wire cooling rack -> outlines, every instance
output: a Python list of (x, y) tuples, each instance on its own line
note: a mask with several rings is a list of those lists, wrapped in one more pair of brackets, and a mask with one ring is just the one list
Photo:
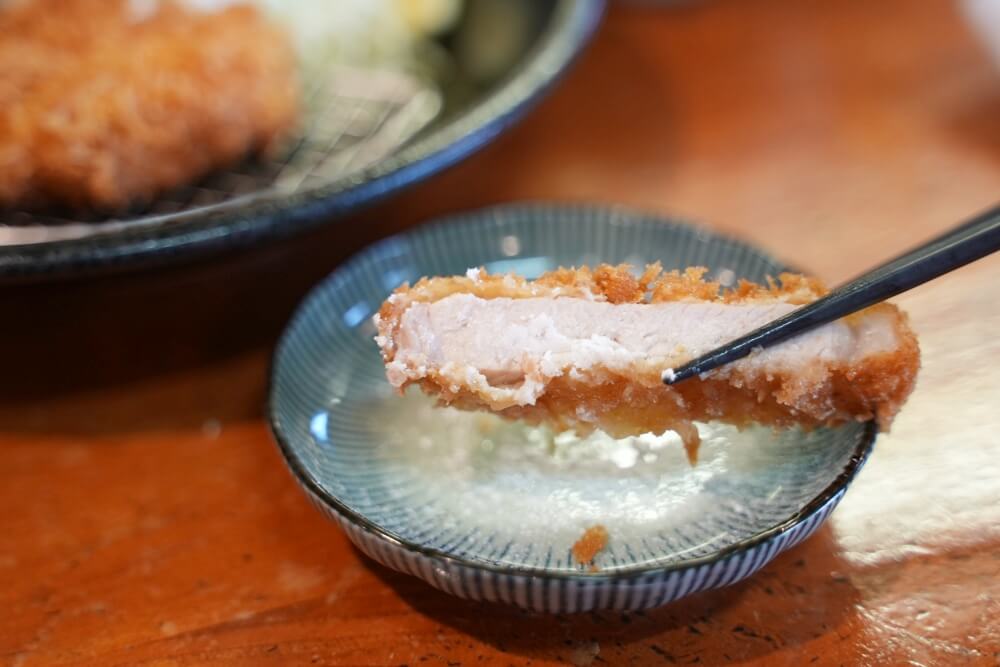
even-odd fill
[(163, 224), (264, 199), (281, 197), (324, 186), (360, 171), (389, 156), (435, 118), (442, 106), (441, 94), (431, 82), (400, 71), (361, 68), (336, 65), (305, 75), (304, 111), (300, 131), (282, 149), (265, 158), (246, 161), (230, 169), (215, 173), (199, 183), (169, 192), (143, 208), (114, 218), (105, 218), (11, 211), (0, 212), (0, 245), (28, 244), (88, 237), (144, 226)]

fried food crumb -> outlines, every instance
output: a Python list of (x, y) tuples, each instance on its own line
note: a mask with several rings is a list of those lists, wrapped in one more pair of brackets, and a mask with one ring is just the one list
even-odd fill
[(597, 569), (593, 562), (596, 556), (607, 546), (608, 538), (608, 532), (603, 525), (597, 524), (586, 529), (580, 538), (576, 541), (572, 547), (572, 553), (575, 560), (581, 565), (589, 565), (591, 571), (596, 571)]
[(688, 462), (693, 467), (697, 464), (701, 440), (697, 427), (692, 421), (677, 420), (673, 425), (673, 429), (681, 438)]

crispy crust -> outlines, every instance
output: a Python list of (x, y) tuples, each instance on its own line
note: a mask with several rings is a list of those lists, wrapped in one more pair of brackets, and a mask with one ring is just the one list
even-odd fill
[(266, 149), (296, 123), (298, 103), (295, 54), (286, 35), (250, 4), (208, 13), (189, 11), (168, 0), (153, 3), (150, 16), (136, 16), (128, 0), (33, 0), (13, 3), (0, 10), (0, 170), (0, 206), (60, 205), (114, 211), (191, 181), (254, 152)]
[[(741, 426), (756, 422), (781, 427), (799, 425), (809, 427), (875, 419), (885, 431), (913, 388), (919, 364), (919, 348), (904, 313), (891, 304), (880, 304), (854, 316), (878, 315), (890, 318), (898, 343), (892, 351), (867, 357), (862, 364), (844, 365), (815, 362), (794, 373), (751, 372), (737, 363), (701, 377), (666, 387), (661, 380), (662, 368), (636, 362), (626, 374), (604, 368), (533, 379), (544, 383), (544, 391), (530, 404), (516, 401), (509, 390), (470, 383), (464, 369), (428, 368), (402, 385), (417, 384), (445, 404), (465, 409), (487, 409), (509, 418), (587, 432), (596, 426), (615, 436), (674, 430), (683, 435), (692, 463), (696, 457), (697, 432), (690, 422), (719, 420)], [(730, 291), (704, 279), (705, 268), (663, 273), (658, 265), (649, 266), (640, 278), (634, 277), (627, 266), (601, 266), (591, 269), (558, 269), (531, 282), (515, 276), (490, 276), (481, 269), (472, 271), (466, 277), (424, 278), (412, 287), (403, 285), (383, 305), (376, 319), (383, 359), (389, 365), (396, 356), (396, 339), (403, 315), (413, 302), (435, 301), (456, 293), (469, 293), (481, 298), (576, 297), (618, 303), (685, 301), (715, 301), (729, 303), (773, 302), (808, 303), (826, 292), (816, 280), (787, 273), (763, 286), (743, 281)]]

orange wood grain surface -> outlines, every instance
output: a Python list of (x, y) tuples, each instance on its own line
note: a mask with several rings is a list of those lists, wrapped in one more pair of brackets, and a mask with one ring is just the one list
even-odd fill
[(1000, 196), (1000, 76), (951, 3), (944, 0), (707, 0), (671, 9), (617, 5), (579, 66), (523, 124), (462, 165), (346, 224), (249, 252), (188, 266), (90, 281), (0, 289), (0, 665), (220, 664), (469, 665), (547, 664), (992, 665), (1000, 662), (1000, 420), (1000, 257), (985, 260), (900, 298), (921, 338), (925, 361), (917, 391), (829, 523), (817, 535), (744, 583), (645, 613), (547, 617), (458, 600), (367, 561), (304, 499), (280, 461), (261, 416), (268, 353), (286, 318), (309, 286), (364, 244), (437, 214), (515, 199), (601, 200), (677, 214), (752, 240), (833, 283), (929, 236)]

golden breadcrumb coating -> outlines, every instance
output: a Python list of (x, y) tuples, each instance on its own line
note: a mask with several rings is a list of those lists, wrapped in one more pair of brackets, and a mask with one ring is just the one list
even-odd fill
[(295, 55), (286, 35), (251, 5), (238, 5), (208, 13), (189, 10), (169, 0), (133, 3), (126, 0), (24, 0), (0, 8), (0, 207), (55, 205), (111, 211), (148, 199), (268, 147), (295, 124), (298, 107)]
[(573, 556), (576, 562), (580, 565), (590, 566), (590, 571), (597, 571), (594, 561), (597, 555), (606, 548), (609, 537), (608, 531), (603, 525), (597, 524), (586, 529), (579, 539), (572, 545), (571, 550)]
[[(596, 426), (615, 436), (675, 430), (683, 437), (692, 463), (696, 460), (698, 436), (692, 422), (717, 420), (741, 426), (756, 423), (781, 427), (797, 425), (809, 427), (875, 419), (885, 430), (913, 388), (919, 365), (919, 348), (904, 313), (892, 304), (880, 304), (844, 319), (849, 326), (872, 317), (887, 319), (896, 345), (857, 361), (808, 359), (794, 369), (762, 369), (738, 362), (669, 387), (661, 381), (662, 365), (637, 361), (626, 369), (599, 367), (538, 378), (545, 386), (533, 402), (520, 404), (510, 399), (510, 391), (469, 382), (465, 369), (433, 368), (410, 369), (399, 390), (414, 383), (446, 404), (465, 409), (491, 410), (505, 417), (587, 432)], [(531, 282), (513, 275), (489, 275), (481, 268), (463, 276), (422, 279), (411, 287), (406, 284), (389, 297), (376, 317), (378, 340), (387, 367), (396, 359), (402, 317), (413, 303), (438, 301), (452, 294), (470, 294), (482, 299), (551, 297), (595, 300), (615, 304), (682, 302), (711, 302), (731, 304), (808, 303), (826, 293), (821, 283), (803, 276), (786, 273), (762, 286), (744, 280), (731, 290), (704, 279), (704, 267), (664, 273), (658, 264), (650, 266), (637, 279), (626, 265), (554, 270)]]

